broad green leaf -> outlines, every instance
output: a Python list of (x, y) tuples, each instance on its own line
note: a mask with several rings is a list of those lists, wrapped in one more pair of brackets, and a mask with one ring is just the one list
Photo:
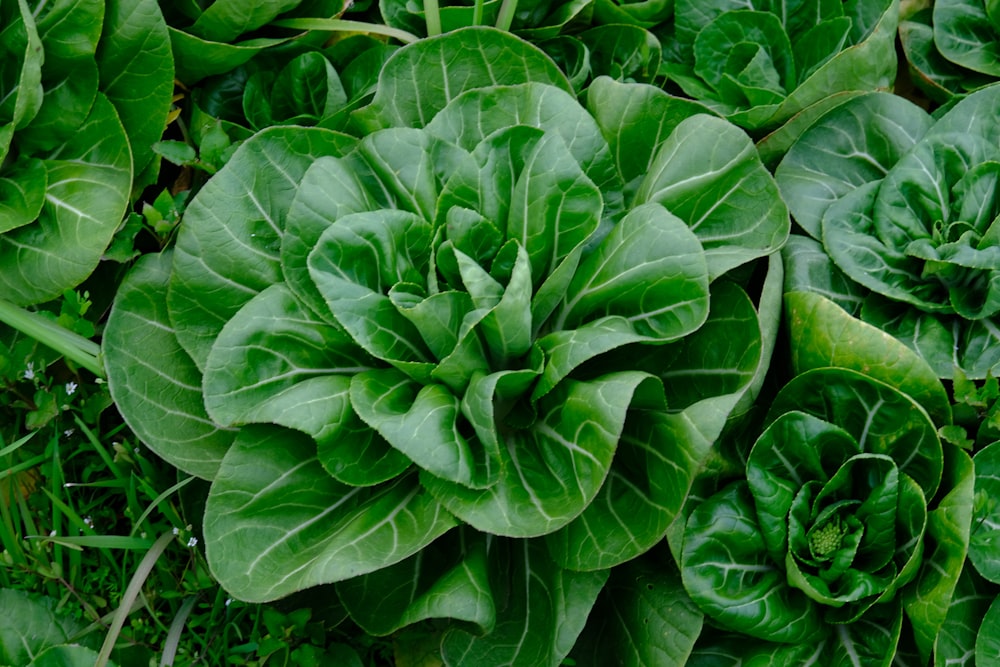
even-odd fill
[(204, 531), (208, 558), (213, 573), (230, 594), (247, 601), (269, 601), (311, 586), (339, 581), (387, 567), (414, 554), (455, 525), (455, 521), (418, 484), (413, 474), (382, 485), (363, 488), (345, 486), (331, 479), (317, 459), (315, 443), (307, 436), (277, 427), (245, 426), (224, 459), (210, 491), (206, 507)]
[[(154, 159), (152, 144), (161, 138), (166, 124), (173, 93), (174, 66), (169, 43), (169, 34), (156, 0), (116, 0), (107, 4), (103, 35), (97, 53), (101, 89), (115, 106), (128, 137), (133, 157), (133, 171), (137, 176), (143, 173)], [(146, 182), (135, 184), (144, 188)]]
[(369, 106), (354, 113), (354, 121), (363, 132), (385, 127), (425, 127), (435, 114), (463, 92), (488, 86), (538, 82), (560, 87), (568, 93), (573, 92), (564, 75), (546, 54), (532, 45), (509, 34), (492, 28), (476, 27), (455, 31), (442, 36), (421, 40), (412, 47), (400, 50), (390, 58), (381, 71), (375, 97)]
[(575, 570), (594, 571), (609, 568), (639, 556), (661, 541), (686, 500), (693, 480), (725, 420), (717, 420), (717, 429), (693, 411), (676, 413), (639, 412), (629, 416), (609, 474), (597, 497), (573, 522), (545, 538), (553, 558), (564, 567)]
[(764, 256), (780, 248), (790, 232), (788, 213), (772, 177), (763, 166), (750, 139), (738, 128), (720, 119), (705, 115), (686, 118), (660, 146), (637, 192), (636, 203), (656, 202), (687, 223), (704, 247), (712, 279), (751, 260)]
[(0, 32), (0, 43), (3, 53), (0, 68), (0, 99), (0, 156), (6, 157), (14, 131), (24, 126), (32, 120), (42, 104), (44, 89), (41, 82), (43, 58), (43, 51), (31, 10), (25, 0), (19, 0), (15, 3), (6, 3), (4, 8), (0, 9), (3, 28)]
[(571, 329), (599, 317), (618, 316), (625, 317), (637, 335), (659, 342), (675, 340), (693, 331), (703, 324), (708, 315), (708, 268), (700, 240), (683, 221), (658, 204), (647, 204), (631, 210), (581, 263), (566, 292), (565, 301), (553, 324), (560, 330)]
[(188, 473), (207, 479), (213, 478), (235, 435), (233, 431), (221, 428), (209, 418), (203, 402), (201, 373), (178, 342), (166, 310), (166, 294), (172, 257), (168, 254), (144, 256), (129, 274), (119, 289), (104, 332), (102, 348), (108, 371), (109, 389), (126, 422), (135, 434), (162, 459)]
[(997, 25), (992, 22), (987, 10), (988, 2), (972, 2), (961, 0), (937, 0), (933, 6), (934, 41), (937, 47), (948, 60), (975, 71), (995, 76), (1000, 76), (1000, 36)]
[(937, 375), (926, 362), (892, 336), (851, 316), (832, 301), (821, 295), (809, 292), (790, 292), (785, 295), (787, 329), (791, 339), (792, 364), (797, 373), (828, 366), (837, 366), (861, 372), (897, 387), (916, 399), (934, 418), (940, 424), (951, 423), (951, 408)]
[(44, 55), (41, 69), (42, 85), (45, 91), (41, 106), (30, 123), (18, 133), (17, 142), (21, 152), (37, 154), (49, 152), (72, 140), (74, 135), (92, 112), (98, 93), (98, 68), (95, 57), (106, 10), (104, 3), (93, 2), (63, 1), (46, 8), (47, 3), (32, 2), (33, 10), (46, 9), (35, 20)]
[(251, 300), (226, 324), (209, 353), (203, 382), (205, 407), (216, 422), (228, 426), (256, 423), (278, 424), (310, 434), (317, 443), (320, 461), (334, 478), (348, 484), (368, 486), (391, 479), (404, 471), (410, 462), (367, 428), (351, 408), (349, 394), (352, 376), (378, 365), (342, 331), (318, 319), (293, 297), (285, 285), (279, 283), (266, 289)]
[(701, 609), (725, 628), (763, 639), (793, 643), (809, 643), (821, 638), (826, 630), (818, 605), (787, 583), (783, 562), (775, 563), (768, 555), (753, 509), (754, 505), (748, 486), (742, 482), (736, 482), (699, 504), (689, 517), (685, 528), (681, 571), (685, 588)]
[(464, 437), (463, 432), (468, 432), (467, 424), (461, 414), (459, 399), (444, 386), (436, 383), (421, 385), (394, 368), (357, 373), (351, 381), (350, 399), (359, 416), (397, 449), (426, 471), (451, 482), (473, 488), (484, 488), (496, 482), (500, 466), (499, 455), (493, 447), (485, 446), (475, 439)]
[(627, 205), (631, 205), (639, 184), (649, 170), (657, 147), (670, 136), (681, 121), (693, 115), (708, 113), (707, 107), (690, 100), (670, 96), (660, 89), (653, 86), (636, 83), (622, 83), (603, 76), (596, 78), (586, 91), (587, 108), (598, 124), (608, 143), (625, 187), (625, 200)]
[(352, 213), (374, 210), (388, 206), (384, 196), (380, 199), (364, 184), (368, 169), (353, 152), (349, 158), (330, 156), (319, 157), (306, 170), (286, 216), (286, 229), (281, 241), (280, 256), (282, 273), (291, 290), (316, 313), (326, 316), (329, 312), (326, 301), (309, 275), (308, 258), (324, 230), (335, 221)]
[(703, 626), (703, 615), (685, 593), (677, 570), (646, 559), (632, 562), (613, 569), (582, 634), (571, 656), (583, 667), (600, 667), (611, 664), (627, 667), (652, 667), (656, 665), (686, 665), (693, 646)]
[(974, 457), (975, 475), (975, 493), (971, 533), (968, 551), (969, 561), (983, 577), (994, 583), (1000, 583), (1000, 561), (996, 556), (997, 545), (1000, 544), (1000, 503), (997, 499), (1000, 495), (1000, 445), (994, 443), (978, 452)]
[(975, 642), (975, 665), (986, 665), (997, 660), (1000, 655), (1000, 603), (996, 597), (983, 618)]
[(432, 358), (413, 323), (397, 309), (388, 295), (389, 289), (399, 282), (421, 284), (428, 265), (432, 231), (430, 225), (413, 214), (401, 210), (386, 209), (378, 211), (350, 214), (325, 230), (308, 258), (310, 275), (337, 321), (363, 349), (376, 358), (399, 364), (428, 364)]
[(820, 223), (830, 204), (864, 184), (882, 179), (893, 165), (927, 132), (932, 122), (927, 113), (912, 103), (898, 96), (878, 93), (855, 98), (831, 110), (798, 139), (775, 170), (775, 178), (794, 219), (813, 238), (821, 238)]
[(5, 612), (0, 623), (0, 663), (12, 665), (28, 665), (40, 657), (45, 650), (57, 645), (68, 643), (85, 625), (66, 613), (58, 613), (56, 601), (17, 590), (4, 588), (0, 590), (0, 605)]
[(270, 22), (283, 12), (295, 7), (302, 0), (213, 0), (189, 28), (190, 33), (215, 42), (231, 42), (241, 35), (258, 29)]
[(822, 368), (800, 373), (779, 391), (770, 408), (767, 419), (768, 424), (786, 412), (799, 411), (808, 413), (847, 431), (856, 441), (864, 452), (890, 456), (909, 477), (916, 481), (928, 499), (933, 497), (942, 479), (942, 447), (934, 424), (923, 407), (912, 398), (890, 385), (858, 372), (844, 368)]
[(488, 88), (469, 91), (459, 96), (436, 115), (426, 128), (429, 133), (472, 152), (488, 137), (498, 131), (517, 125), (536, 127), (560, 136), (569, 152), (586, 175), (601, 191), (604, 202), (604, 216), (615, 216), (622, 210), (621, 181), (616, 169), (613, 156), (594, 118), (561, 86), (545, 81), (532, 80), (521, 85), (503, 86), (505, 104), (497, 105), (494, 99), (500, 89)]
[(193, 86), (207, 77), (228, 72), (242, 65), (262, 51), (288, 42), (289, 38), (253, 38), (232, 43), (207, 40), (172, 26), (168, 26), (171, 48), (174, 55), (177, 78), (186, 85)]
[(987, 583), (975, 573), (975, 569), (965, 564), (958, 579), (951, 605), (948, 608), (946, 618), (935, 641), (933, 667), (943, 667), (947, 665), (959, 665), (963, 667), (974, 667), (974, 649), (981, 624), (997, 593), (996, 588)]
[[(95, 268), (115, 232), (128, 204), (132, 176), (128, 141), (112, 105), (100, 95), (84, 121), (68, 141), (43, 158), (48, 183), (44, 203), (37, 221), (0, 235), (0, 289), (8, 300), (23, 305), (51, 300), (86, 279)], [(33, 171), (19, 174), (30, 178)]]
[(442, 656), (447, 666), (505, 665), (531, 667), (557, 667), (570, 651), (584, 627), (588, 615), (608, 577), (608, 571), (581, 573), (564, 570), (552, 562), (541, 542), (533, 540), (495, 540), (488, 555), (495, 590), (503, 591), (495, 596), (496, 624), (491, 633), (478, 637), (462, 630), (453, 630), (447, 633), (442, 642)]
[(917, 88), (935, 102), (944, 103), (952, 99), (955, 95), (987, 85), (993, 81), (993, 77), (966, 69), (947, 59), (938, 49), (934, 40), (933, 7), (929, 6), (899, 22), (899, 37), (912, 79)]
[(45, 202), (45, 195), (48, 185), (48, 172), (43, 161), (33, 158), (26, 158), (14, 163), (0, 173), (0, 233), (26, 225), (38, 219)]
[(861, 309), (866, 292), (863, 288), (849, 279), (832, 261), (820, 242), (807, 236), (799, 234), (791, 234), (781, 253), (785, 267), (785, 282), (784, 291), (788, 293), (807, 292), (817, 294), (832, 302), (848, 313), (857, 316)]
[(533, 422), (526, 426), (513, 423), (500, 430), (500, 479), (484, 491), (471, 489), (422, 473), (421, 482), (448, 510), (467, 523), (485, 532), (514, 537), (530, 537), (549, 533), (565, 525), (581, 513), (597, 494), (606, 478), (624, 426), (626, 413), (634, 401), (639, 405), (656, 405), (658, 381), (639, 371), (610, 374), (585, 382), (566, 379), (537, 403)]
[(492, 630), (496, 621), (495, 597), (489, 579), (487, 536), (455, 529), (416, 554), (401, 562), (365, 575), (339, 582), (336, 586), (337, 594), (355, 622), (369, 634), (387, 635), (407, 626), (428, 619), (453, 619), (467, 624), (484, 634)]
[(212, 342), (227, 321), (255, 294), (281, 279), (279, 251), (284, 231), (284, 220), (303, 175), (314, 160), (322, 156), (342, 155), (353, 147), (354, 139), (323, 129), (275, 127), (259, 133), (240, 147), (225, 166), (200, 190), (187, 207), (177, 241), (168, 300), (171, 319), (178, 332), (178, 339), (199, 367), (203, 368)]
[(916, 642), (922, 659), (925, 663), (930, 660), (951, 607), (955, 601), (956, 587), (969, 550), (975, 488), (973, 462), (965, 452), (947, 445), (944, 484), (950, 490), (928, 514), (928, 525), (925, 540), (923, 563), (915, 583), (903, 593), (903, 606), (912, 625)]

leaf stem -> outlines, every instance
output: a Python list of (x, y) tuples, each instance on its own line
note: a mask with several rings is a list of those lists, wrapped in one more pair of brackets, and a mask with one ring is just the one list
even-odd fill
[(424, 4), (427, 32), (429, 37), (437, 36), (442, 34), (442, 27), (438, 0), (424, 0)]
[(309, 30), (335, 32), (356, 32), (372, 34), (377, 34), (394, 38), (405, 44), (416, 42), (420, 39), (411, 33), (385, 25), (356, 21), (337, 19), (307, 18), (299, 18), (297, 19), (284, 19), (273, 22), (272, 25), (299, 30)]
[(484, 0), (475, 0), (474, 7), (472, 25), (474, 26), (478, 26), (482, 25), (483, 21), (483, 12)]
[(496, 25), (497, 28), (509, 32), (513, 21), (517, 6), (517, 0), (503, 0), (498, 15)]
[(16, 306), (0, 298), (0, 321), (18, 330), (61, 354), (100, 378), (105, 378), (105, 373), (100, 356), (101, 350), (98, 344), (73, 332), (68, 330), (38, 314)]

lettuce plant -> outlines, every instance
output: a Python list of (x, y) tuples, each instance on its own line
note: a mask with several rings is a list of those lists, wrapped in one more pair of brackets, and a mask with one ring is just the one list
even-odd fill
[(805, 664), (820, 660), (825, 664), (886, 665), (914, 651), (926, 665), (944, 623), (969, 542), (972, 466), (966, 453), (940, 442), (933, 421), (916, 401), (888, 385), (848, 369), (824, 368), (798, 375), (779, 391), (765, 419), (765, 427), (746, 456), (745, 473), (693, 507), (685, 526), (680, 562), (684, 584), (692, 598), (720, 629), (754, 638), (735, 644), (731, 634), (704, 631), (696, 653), (701, 661), (714, 652), (731, 652), (736, 645), (750, 664)]
[(130, 0), (109, 6), (102, 2), (31, 2), (19, 0), (0, 7), (0, 277), (2, 297), (23, 306), (52, 299), (85, 280), (95, 268), (122, 219), (133, 193), (155, 178), (158, 165), (151, 148), (164, 129), (172, 92), (173, 66), (164, 23), (154, 1)]
[[(569, 651), (611, 569), (659, 543), (682, 505), (697, 466), (733, 411), (759, 385), (777, 315), (773, 270), (758, 306), (744, 287), (748, 273), (784, 243), (790, 222), (775, 185), (744, 132), (720, 119), (696, 113), (652, 87), (601, 80), (591, 85), (592, 107), (578, 104), (565, 77), (541, 51), (508, 34), (490, 29), (465, 29), (403, 47), (386, 63), (371, 105), (352, 114), (354, 137), (320, 128), (270, 128), (248, 140), (189, 203), (174, 252), (142, 261), (121, 290), (104, 337), (112, 392), (129, 424), (152, 448), (183, 469), (211, 480), (203, 531), (212, 571), (233, 595), (250, 600), (271, 600), (314, 585), (337, 582), (337, 593), (359, 626), (381, 635), (430, 617), (462, 621), (441, 640), (448, 664), (557, 664)], [(636, 120), (634, 102), (649, 99), (649, 111)]]
[(987, 16), (987, 12), (981, 2), (965, 2), (961, 1), (938, 2), (901, 19), (899, 27), (900, 41), (911, 78), (915, 86), (935, 102), (942, 103), (995, 81), (1000, 73), (997, 62), (998, 34)]
[(996, 222), (999, 200), (996, 187), (999, 86), (992, 86), (970, 95), (935, 121), (916, 105), (896, 96), (876, 94), (860, 97), (830, 112), (805, 133), (780, 164), (775, 175), (796, 221), (815, 241), (796, 241), (797, 251), (789, 253), (788, 291), (813, 291), (829, 296), (849, 311), (907, 344), (942, 378), (953, 378), (957, 367), (966, 378), (981, 379), (1000, 370), (1000, 333), (995, 325), (1000, 306), (1000, 226)]
[(831, 2), (815, 0), (793, 3), (778, 3), (760, 0), (675, 0), (673, 19), (653, 29), (665, 46), (662, 73), (686, 95), (705, 104), (734, 123), (759, 135), (772, 131), (806, 110), (808, 119), (842, 100), (849, 91), (871, 91), (891, 88), (896, 70), (894, 47), (898, 18), (897, 0)]

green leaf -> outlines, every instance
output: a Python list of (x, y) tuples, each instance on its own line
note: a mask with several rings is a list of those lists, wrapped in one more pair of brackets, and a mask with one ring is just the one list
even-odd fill
[(447, 633), (442, 642), (442, 654), (445, 664), (451, 666), (470, 666), (492, 664), (531, 667), (544, 666), (557, 667), (571, 650), (584, 626), (591, 609), (608, 576), (608, 572), (580, 573), (561, 569), (550, 560), (542, 543), (530, 540), (495, 540), (488, 558), (491, 564), (491, 581), (497, 581), (499, 593), (495, 602), (497, 618), (493, 631), (483, 636), (476, 636), (462, 630), (453, 630)]
[(933, 497), (942, 479), (942, 447), (933, 423), (922, 406), (893, 386), (879, 381), (861, 373), (843, 368), (821, 368), (799, 374), (782, 388), (775, 398), (768, 413), (767, 421), (771, 422), (785, 412), (802, 411), (836, 425), (849, 433), (865, 452), (886, 455), (897, 461), (901, 471), (916, 481), (928, 499)]
[(681, 570), (685, 588), (699, 607), (725, 628), (768, 640), (792, 643), (808, 643), (821, 638), (826, 630), (818, 605), (786, 582), (783, 559), (779, 566), (769, 556), (753, 509), (754, 505), (748, 485), (737, 481), (698, 505), (687, 520), (684, 536)]
[(15, 11), (13, 3), (7, 4), (1, 16), (4, 27), (0, 34), (0, 42), (5, 50), (0, 73), (3, 87), (0, 91), (3, 100), (0, 104), (0, 156), (6, 157), (14, 131), (23, 127), (32, 120), (42, 104), (44, 89), (41, 82), (44, 54), (32, 13), (25, 0), (18, 0)]
[(994, 583), (1000, 583), (1000, 564), (995, 556), (998, 542), (1000, 544), (1000, 532), (996, 528), (998, 522), (996, 517), (1000, 514), (1000, 504), (996, 499), (1000, 490), (1000, 445), (995, 443), (980, 450), (974, 457), (975, 473), (975, 488), (974, 511), (968, 552), (969, 560), (983, 577)]
[(624, 316), (638, 337), (667, 342), (684, 336), (703, 324), (708, 314), (708, 267), (700, 241), (682, 221), (658, 204), (647, 204), (634, 209), (619, 222), (579, 267), (566, 292), (565, 301), (554, 323), (558, 329), (570, 329), (603, 316)]
[(995, 76), (1000, 76), (1000, 40), (998, 34), (998, 27), (988, 14), (987, 3), (981, 2), (976, 3), (959, 0), (938, 0), (933, 7), (934, 40), (937, 47), (948, 60), (975, 71)]
[(907, 347), (886, 333), (851, 316), (833, 302), (819, 294), (808, 292), (790, 292), (785, 295), (787, 329), (791, 339), (792, 363), (797, 373), (828, 366), (847, 368), (863, 373), (897, 387), (916, 399), (934, 418), (937, 423), (946, 424), (951, 422), (951, 409), (943, 387), (931, 367)]
[(259, 133), (240, 146), (227, 164), (200, 190), (187, 207), (177, 240), (168, 300), (171, 319), (178, 331), (178, 339), (199, 367), (203, 368), (213, 341), (227, 321), (254, 295), (280, 279), (279, 249), (284, 231), (284, 220), (301, 178), (314, 159), (326, 155), (341, 155), (354, 146), (354, 140), (340, 134), (321, 129), (276, 127)]
[(1000, 655), (1000, 602), (996, 598), (983, 618), (975, 642), (975, 656), (976, 664), (981, 665), (988, 664)]
[(222, 74), (235, 69), (263, 51), (288, 42), (290, 38), (268, 38), (264, 37), (248, 39), (231, 43), (208, 40), (169, 25), (168, 29), (171, 47), (175, 59), (176, 77), (187, 86), (193, 86), (207, 77)]
[(109, 389), (126, 422), (135, 434), (161, 458), (184, 471), (206, 479), (213, 478), (235, 435), (233, 431), (222, 429), (209, 418), (203, 403), (201, 373), (178, 342), (165, 307), (167, 286), (172, 258), (168, 254), (148, 254), (142, 258), (120, 286), (104, 332), (102, 348), (108, 371)]
[(399, 563), (365, 575), (340, 582), (336, 586), (337, 594), (355, 622), (370, 634), (387, 635), (407, 626), (428, 619), (453, 619), (469, 625), (479, 633), (486, 634), (494, 628), (496, 617), (494, 594), (489, 579), (486, 536), (468, 531), (451, 531), (423, 550)]
[(639, 560), (613, 569), (583, 632), (571, 656), (582, 667), (616, 664), (625, 667), (644, 667), (656, 665), (686, 665), (693, 646), (703, 626), (703, 616), (684, 591), (677, 569), (662, 566), (649, 560)]
[(28, 153), (47, 153), (72, 140), (74, 135), (91, 113), (98, 93), (98, 69), (95, 57), (106, 9), (103, 3), (75, 1), (56, 3), (36, 19), (36, 26), (44, 53), (41, 71), (42, 83), (45, 93), (40, 107), (30, 123), (19, 132), (17, 139), (19, 150)]
[[(615, 167), (613, 156), (595, 120), (563, 87), (532, 80), (526, 83), (503, 88), (505, 104), (497, 106), (495, 99), (499, 89), (489, 88), (466, 91), (438, 113), (426, 128), (427, 132), (472, 152), (486, 139), (498, 131), (520, 125), (536, 127), (559, 136), (583, 172), (601, 191), (604, 202), (604, 215), (611, 218), (622, 210), (621, 183)], [(559, 122), (553, 123), (552, 118), (560, 118)]]
[(219, 42), (231, 42), (241, 35), (258, 29), (270, 22), (280, 14), (298, 5), (302, 0), (252, 0), (248, 3), (244, 0), (214, 0), (205, 9), (189, 29), (193, 33), (207, 40)]
[(929, 513), (925, 543), (925, 553), (917, 579), (903, 594), (903, 606), (912, 625), (915, 639), (923, 662), (929, 662), (952, 605), (957, 601), (954, 595), (970, 544), (970, 528), (973, 517), (975, 477), (972, 461), (966, 453), (954, 447), (945, 447), (946, 458), (944, 487), (950, 490)]
[(566, 379), (537, 403), (532, 423), (520, 427), (508, 418), (509, 426), (499, 430), (500, 479), (485, 490), (473, 490), (422, 473), (421, 482), (449, 511), (479, 530), (514, 537), (529, 537), (549, 533), (565, 525), (582, 512), (597, 494), (607, 475), (624, 426), (626, 413), (633, 401), (655, 404), (658, 383), (647, 374), (636, 372), (621, 372), (606, 375), (587, 382)]
[(366, 133), (385, 127), (425, 127), (435, 114), (463, 92), (488, 86), (538, 82), (560, 87), (570, 94), (572, 90), (565, 76), (544, 52), (506, 32), (484, 27), (473, 27), (418, 41), (413, 47), (400, 50), (390, 58), (381, 71), (375, 97), (369, 106), (353, 114), (356, 125)]
[(228, 426), (252, 423), (278, 424), (310, 434), (317, 442), (321, 462), (336, 479), (354, 485), (372, 485), (392, 478), (404, 471), (410, 462), (365, 427), (350, 406), (349, 391), (352, 376), (375, 366), (375, 362), (343, 332), (316, 318), (295, 299), (284, 285), (279, 283), (266, 289), (248, 302), (223, 328), (208, 357), (203, 384), (206, 409), (216, 422)]
[[(148, 168), (154, 157), (152, 144), (160, 139), (165, 127), (173, 93), (174, 69), (166, 23), (155, 0), (116, 0), (107, 4), (102, 37), (97, 53), (101, 89), (116, 108), (127, 135), (132, 153), (133, 173), (138, 176)], [(136, 190), (145, 186), (146, 181), (133, 185)]]
[(945, 620), (935, 641), (934, 650), (934, 667), (949, 665), (973, 666), (974, 651), (969, 650), (975, 645), (980, 626), (991, 604), (996, 597), (997, 590), (985, 582), (975, 573), (975, 569), (966, 565), (962, 569)]
[(821, 238), (820, 224), (827, 209), (833, 202), (862, 185), (882, 179), (888, 171), (928, 130), (932, 121), (926, 112), (899, 96), (880, 93), (874, 93), (856, 98), (830, 111), (792, 146), (775, 171), (775, 179), (795, 221), (814, 238)]
[(67, 614), (58, 613), (55, 601), (42, 597), (29, 595), (25, 592), (6, 588), (0, 590), (0, 605), (6, 612), (0, 622), (0, 659), (4, 664), (17, 665), (31, 665), (47, 648), (66, 643), (83, 628), (82, 624)]
[(376, 430), (392, 445), (425, 470), (443, 479), (472, 488), (484, 488), (496, 482), (500, 466), (499, 454), (490, 446), (483, 447), (476, 439), (468, 439), (461, 433), (468, 430), (460, 413), (461, 404), (458, 398), (442, 385), (436, 384), (421, 385), (395, 369), (368, 371), (356, 374), (351, 382), (351, 401), (356, 411), (367, 424)]
[(387, 209), (345, 216), (325, 230), (309, 257), (310, 274), (336, 320), (361, 347), (374, 357), (403, 366), (429, 364), (432, 358), (413, 323), (397, 309), (388, 295), (389, 289), (399, 282), (421, 284), (428, 265), (432, 229), (426, 222), (405, 211)]
[(724, 121), (705, 114), (684, 119), (660, 146), (636, 194), (636, 203), (657, 202), (688, 224), (705, 249), (711, 279), (715, 278), (738, 266), (777, 250), (787, 238), (790, 224), (787, 211), (773, 179), (761, 163), (752, 142), (740, 129)]
[(455, 525), (455, 521), (417, 484), (415, 475), (402, 476), (393, 482), (366, 488), (348, 487), (331, 479), (317, 459), (315, 442), (300, 433), (271, 426), (244, 427), (224, 459), (210, 491), (206, 507), (204, 531), (208, 558), (213, 574), (232, 595), (252, 603), (273, 600), (303, 588), (347, 579), (391, 565), (411, 556)]
[(597, 77), (586, 91), (587, 109), (594, 117), (608, 143), (625, 187), (625, 200), (630, 206), (642, 179), (650, 169), (657, 147), (672, 134), (681, 121), (693, 115), (708, 113), (708, 108), (690, 100), (670, 96), (660, 89), (647, 84), (618, 82), (606, 77)]
[[(111, 240), (128, 204), (131, 184), (131, 160), (127, 139), (113, 107), (103, 96), (99, 96), (89, 114), (70, 139), (51, 154), (41, 156), (47, 173), (45, 200), (37, 221), (0, 235), (0, 286), (6, 298), (20, 305), (42, 302), (56, 298), (64, 291), (77, 285), (91, 274)], [(37, 169), (18, 174), (31, 180), (37, 176)]]

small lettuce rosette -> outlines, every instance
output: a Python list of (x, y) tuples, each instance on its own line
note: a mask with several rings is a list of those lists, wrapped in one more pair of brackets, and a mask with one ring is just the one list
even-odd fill
[(971, 500), (969, 456), (950, 447), (947, 456), (929, 415), (911, 398), (888, 385), (851, 370), (826, 367), (798, 375), (779, 392), (766, 418), (766, 426), (746, 456), (745, 476), (731, 482), (695, 506), (686, 523), (680, 562), (683, 581), (690, 596), (719, 630), (705, 629), (695, 654), (703, 656), (725, 645), (734, 632), (744, 636), (744, 655), (778, 660), (777, 664), (806, 664), (822, 655), (822, 664), (886, 665), (914, 647), (926, 661), (944, 621), (960, 568), (943, 568), (942, 563), (964, 560), (970, 524), (935, 512), (935, 504), (950, 512)]
[(789, 269), (786, 291), (809, 291), (825, 295), (861, 319), (892, 335), (918, 353), (941, 378), (953, 378), (958, 373), (977, 380), (1000, 372), (1000, 329), (996, 326), (1000, 305), (1000, 192), (997, 185), (1000, 172), (1000, 120), (995, 112), (1000, 102), (1000, 86), (991, 86), (968, 96), (937, 119), (897, 95), (873, 94), (857, 98), (824, 116), (798, 140), (776, 170), (776, 177), (796, 222), (814, 241), (796, 236), (788, 253)]
[(832, 2), (812, 0), (791, 4), (738, 0), (676, 0), (672, 19), (652, 29), (663, 44), (664, 60), (660, 71), (669, 79), (670, 85), (759, 137), (773, 131), (803, 112), (810, 118), (847, 98), (852, 91), (869, 91), (890, 89), (896, 73), (895, 40), (899, 10), (895, 0)]
[[(780, 297), (754, 300), (746, 285), (754, 274), (780, 296), (780, 282), (769, 269), (790, 225), (773, 181), (744, 132), (715, 116), (674, 114), (666, 94), (647, 86), (595, 81), (601, 112), (578, 104), (565, 77), (545, 54), (511, 35), (488, 29), (468, 29), (403, 47), (388, 60), (373, 103), (351, 115), (356, 137), (320, 128), (276, 127), (249, 138), (190, 203), (174, 251), (142, 262), (123, 287), (104, 338), (112, 392), (135, 433), (176, 466), (211, 480), (203, 530), (211, 570), (233, 596), (267, 601), (330, 582), (356, 623), (378, 635), (433, 617), (457, 621), (441, 645), (447, 664), (559, 664), (574, 642), (611, 569), (660, 543), (682, 507), (698, 465), (750, 387), (762, 379), (766, 332), (776, 329)], [(663, 113), (636, 121), (624, 112), (639, 95), (653, 95)]]

